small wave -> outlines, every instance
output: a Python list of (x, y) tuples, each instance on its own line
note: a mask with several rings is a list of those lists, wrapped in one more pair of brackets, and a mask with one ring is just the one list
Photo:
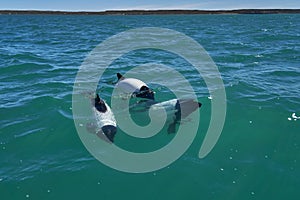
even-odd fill
[(4, 67), (1, 68), (3, 74), (15, 75), (22, 74), (35, 74), (35, 73), (51, 69), (53, 66), (49, 64), (45, 64), (30, 62), (26, 63), (23, 63), (19, 64), (11, 65)]
[(274, 69), (266, 71), (263, 73), (268, 76), (284, 77), (295, 77), (299, 78), (300, 76), (300, 70), (299, 72), (295, 71), (296, 70), (291, 71), (287, 69), (275, 70), (277, 69)]
[(5, 47), (7, 48), (0, 48), (1, 52), (2, 50), (1, 57), (5, 58), (5, 59), (9, 65), (17, 65), (25, 63), (30, 63), (43, 64), (47, 64), (51, 63), (51, 61), (40, 56), (36, 54), (31, 52), (17, 53), (11, 53), (15, 51), (10, 49), (10, 48)]
[(47, 128), (36, 128), (38, 129), (29, 130), (25, 132), (18, 134), (14, 135), (15, 138), (23, 137), (28, 135), (43, 131), (44, 130)]
[(73, 116), (72, 113), (68, 113), (67, 111), (59, 109), (58, 112), (64, 117), (68, 119), (69, 119), (73, 120)]
[(255, 55), (256, 58), (260, 58), (265, 57), (263, 55), (259, 54)]
[(47, 157), (42, 156), (37, 159), (22, 160), (15, 158), (13, 162), (8, 165), (8, 167), (3, 167), (0, 171), (0, 176), (3, 181), (20, 181), (30, 179), (35, 177), (42, 172), (46, 173), (53, 172), (74, 172), (79, 171), (87, 167), (87, 163), (89, 163), (95, 159), (92, 156), (80, 155), (77, 153), (67, 151), (64, 152), (60, 152), (59, 154), (55, 155), (48, 154)]
[(13, 58), (18, 60), (25, 61), (30, 61), (34, 60), (35, 62), (42, 63), (47, 63), (50, 61), (46, 59), (41, 57), (34, 53), (30, 52), (25, 52), (27, 53), (17, 54), (11, 55)]
[[(11, 126), (13, 126), (26, 122), (33, 120), (32, 119), (31, 117), (30, 119), (26, 116), (18, 118), (14, 118), (14, 120), (2, 120), (2, 122), (0, 126), (1, 129)], [(2, 112), (1, 109), (0, 111)], [(3, 113), (5, 112), (4, 110)]]
[[(31, 101), (41, 98), (50, 97), (57, 99), (62, 99), (66, 100), (71, 99), (70, 95), (72, 94), (72, 80), (55, 81), (55, 80), (50, 81), (44, 80), (38, 82), (35, 78), (30, 79), (28, 76), (28, 81), (22, 82), (18, 82), (16, 81), (10, 84), (8, 83), (4, 84), (0, 83), (0, 89), (6, 93), (0, 93), (0, 108), (5, 108), (18, 107), (23, 106), (29, 103), (29, 104), (33, 103)], [(53, 100), (49, 99), (51, 103), (51, 101)]]

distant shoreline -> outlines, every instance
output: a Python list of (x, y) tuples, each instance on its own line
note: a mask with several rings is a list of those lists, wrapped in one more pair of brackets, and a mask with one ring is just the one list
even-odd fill
[(158, 15), (181, 14), (300, 14), (300, 9), (240, 9), (236, 10), (118, 10), (96, 11), (58, 11), (36, 10), (0, 10), (0, 14), (5, 14), (9, 15), (16, 14), (38, 14), (43, 15), (41, 14), (52, 15)]

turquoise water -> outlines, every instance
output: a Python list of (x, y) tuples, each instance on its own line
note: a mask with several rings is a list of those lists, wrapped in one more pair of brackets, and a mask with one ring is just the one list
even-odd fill
[[(292, 115), (300, 116), (300, 15), (179, 15), (157, 16), (98, 16), (0, 15), (0, 22), (0, 159), (0, 199), (171, 199), (300, 199), (300, 119), (293, 118)], [(124, 73), (133, 66), (156, 61), (172, 66), (183, 74), (191, 82), (197, 82), (202, 86), (196, 89), (198, 99), (202, 102), (200, 127), (192, 145), (178, 160), (167, 167), (154, 172), (142, 174), (132, 174), (116, 171), (102, 164), (89, 154), (79, 138), (74, 125), (72, 111), (72, 92), (76, 74), (80, 66), (90, 51), (105, 39), (118, 33), (136, 27), (154, 27), (169, 28), (183, 33), (200, 43), (213, 59), (218, 67), (225, 85), (227, 100), (227, 112), (225, 124), (221, 137), (212, 152), (203, 159), (198, 159), (198, 152), (208, 127), (210, 116), (210, 103), (209, 94), (203, 80), (197, 76), (186, 61), (172, 54), (153, 50), (134, 51), (115, 61), (105, 73), (99, 90), (103, 98), (108, 101), (118, 72)], [(174, 97), (167, 89), (153, 85), (160, 101)], [(116, 137), (116, 144), (124, 147), (131, 142), (120, 132)], [(163, 140), (152, 145), (161, 147), (175, 136), (165, 134), (158, 136)], [(130, 150), (134, 151), (135, 147), (127, 145)]]

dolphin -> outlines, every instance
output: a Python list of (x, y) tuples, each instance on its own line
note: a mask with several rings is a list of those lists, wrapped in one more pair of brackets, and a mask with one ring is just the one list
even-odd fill
[(117, 131), (117, 127), (115, 118), (113, 113), (110, 108), (105, 101), (100, 98), (98, 94), (97, 94), (95, 100), (94, 98), (92, 102), (93, 106), (92, 108), (96, 120), (96, 124), (89, 124), (87, 125), (87, 129), (91, 132), (96, 132), (97, 136), (106, 141), (110, 143), (114, 143), (114, 138)]
[(153, 90), (150, 89), (147, 84), (142, 81), (138, 79), (132, 78), (126, 78), (122, 75), (119, 73), (117, 73), (118, 81), (116, 87), (117, 87), (121, 88), (124, 92), (128, 93), (132, 93), (132, 96), (135, 97), (143, 98), (147, 99), (154, 100), (154, 94)]
[(181, 121), (180, 120), (185, 118), (187, 117), (193, 112), (202, 106), (202, 104), (192, 99), (172, 99), (167, 101), (156, 103), (150, 106), (150, 109), (157, 110), (161, 109), (165, 109), (167, 113), (167, 119), (171, 119), (168, 121), (170, 121), (168, 129), (168, 133), (175, 133), (176, 129), (176, 124)]

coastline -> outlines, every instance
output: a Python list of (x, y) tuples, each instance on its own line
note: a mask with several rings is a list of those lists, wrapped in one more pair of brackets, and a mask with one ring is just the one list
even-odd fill
[(0, 14), (14, 15), (19, 14), (23, 14), (56, 15), (156, 15), (185, 14), (300, 14), (300, 9), (239, 9), (237, 10), (117, 10), (95, 11), (65, 11), (31, 10), (0, 10)]

